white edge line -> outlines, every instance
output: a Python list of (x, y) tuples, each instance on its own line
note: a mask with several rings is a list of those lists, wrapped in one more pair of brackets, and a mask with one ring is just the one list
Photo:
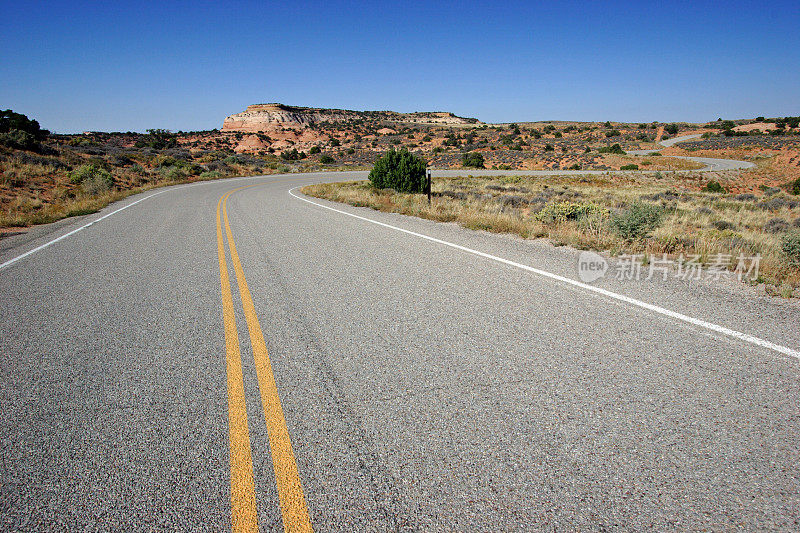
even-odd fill
[(104, 215), (90, 222), (68, 232), (54, 239), (0, 264), (0, 270), (8, 266), (49, 246), (81, 231), (108, 217), (126, 209), (143, 201), (168, 191), (163, 190), (130, 203), (122, 207)]
[(318, 203), (296, 195), (293, 191), (300, 187), (296, 187), (288, 191), (290, 195), (302, 201), (342, 214), (408, 234), (485, 258), (521, 269), (564, 283), (639, 307), (669, 317), (734, 338), (796, 358), (800, 360), (800, 351), (795, 350), (760, 338), (686, 315), (655, 305), (575, 280), (496, 256), (408, 230), (351, 213)]

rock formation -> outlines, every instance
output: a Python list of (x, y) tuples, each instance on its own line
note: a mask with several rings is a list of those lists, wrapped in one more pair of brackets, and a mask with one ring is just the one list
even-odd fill
[(481, 124), (477, 119), (459, 117), (449, 112), (431, 112), (399, 113), (391, 111), (357, 111), (333, 109), (298, 107), (275, 103), (250, 105), (245, 111), (227, 117), (223, 123), (222, 131), (260, 132), (283, 127), (306, 127), (325, 122), (346, 122), (364, 120), (375, 120), (388, 123), (460, 125)]

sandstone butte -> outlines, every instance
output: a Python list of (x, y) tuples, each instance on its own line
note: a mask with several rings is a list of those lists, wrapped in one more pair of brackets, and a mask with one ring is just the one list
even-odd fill
[(448, 112), (427, 112), (401, 113), (390, 111), (359, 111), (288, 106), (277, 103), (249, 105), (245, 111), (229, 116), (224, 120), (222, 130), (234, 132), (254, 132), (269, 131), (284, 127), (313, 127), (315, 124), (364, 120), (403, 124), (456, 125), (470, 125), (481, 124), (477, 119), (460, 117)]

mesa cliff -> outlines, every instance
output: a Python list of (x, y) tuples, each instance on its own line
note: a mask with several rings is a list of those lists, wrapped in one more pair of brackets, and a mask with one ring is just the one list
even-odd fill
[(360, 111), (290, 106), (277, 103), (249, 105), (245, 111), (224, 118), (222, 131), (256, 132), (273, 130), (277, 127), (310, 127), (318, 124), (327, 123), (357, 122), (366, 120), (400, 124), (459, 125), (470, 125), (481, 124), (477, 119), (461, 117), (449, 112), (425, 112), (403, 113), (391, 111)]

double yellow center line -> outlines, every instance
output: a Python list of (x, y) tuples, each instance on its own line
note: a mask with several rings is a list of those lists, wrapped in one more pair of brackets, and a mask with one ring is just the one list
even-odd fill
[(227, 214), (227, 199), (232, 193), (256, 185), (250, 185), (229, 191), (219, 199), (216, 216), (218, 253), (222, 294), (222, 306), (226, 346), (231, 482), (232, 528), (233, 532), (246, 531), (258, 531), (258, 522), (253, 474), (253, 466), (245, 402), (241, 357), (230, 282), (223, 239), (222, 223), (224, 222), (228, 245), (251, 341), (256, 371), (265, 419), (268, 431), (269, 442), (285, 532), (311, 532), (312, 528), (288, 432), (263, 334), (236, 248)]

